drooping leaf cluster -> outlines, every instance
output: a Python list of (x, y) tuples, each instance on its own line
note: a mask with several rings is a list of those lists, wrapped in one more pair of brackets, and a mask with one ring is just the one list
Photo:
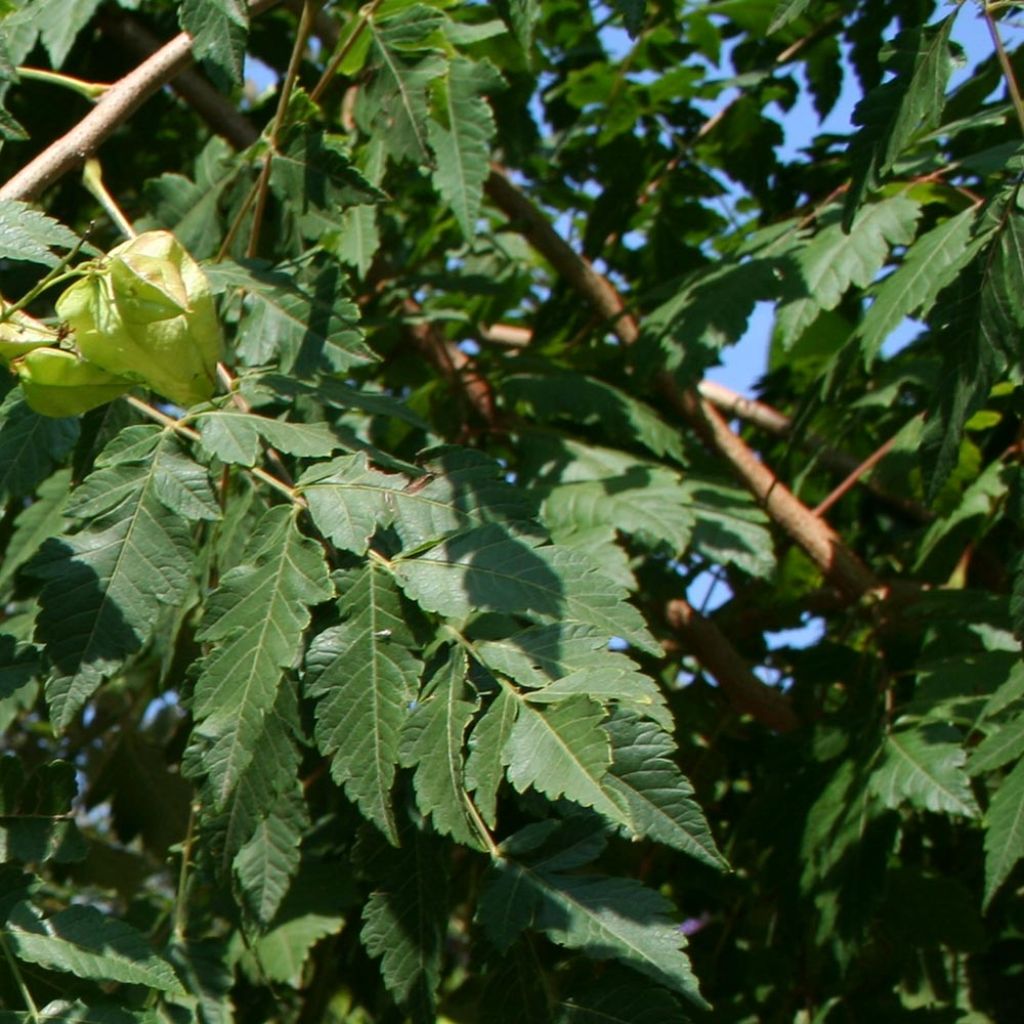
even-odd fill
[[(1024, 908), (1024, 557), (1021, 552), (1022, 130), (1012, 14), (913, 0), (717, 0), (713, 3), (347, 2), (8, 0), (0, 3), (0, 179), (90, 114), (81, 84), (146, 68), (146, 40), (190, 32), (197, 66), (124, 119), (97, 152), (108, 189), (135, 231), (167, 229), (203, 264), (226, 336), (218, 395), (186, 410), (140, 390), (79, 418), (47, 419), (28, 409), (13, 378), (1, 383), (0, 656), (0, 1018), (21, 1022), (460, 1022), (1004, 1020), (1014, 1012)], [(0, 193), (1, 312), (17, 301), (60, 333), (50, 286), (121, 240), (110, 208), (69, 173), (40, 196)], [(767, 302), (773, 311), (769, 368), (758, 395), (777, 411), (720, 398), (738, 433), (696, 415), (703, 377)], [(798, 510), (831, 523), (830, 544), (856, 553), (877, 585), (851, 595)], [(850, 132), (820, 131), (794, 146), (786, 110), (824, 118), (855, 90)], [(799, 508), (792, 515), (751, 484), (737, 450), (772, 468)], [(956, 78), (965, 23), (979, 17), (1006, 53), (987, 45)]]

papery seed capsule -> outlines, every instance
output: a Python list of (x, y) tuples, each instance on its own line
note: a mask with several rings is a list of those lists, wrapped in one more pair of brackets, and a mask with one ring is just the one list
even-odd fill
[(214, 300), (204, 272), (170, 232), (152, 230), (116, 247), (81, 280), (70, 286), (56, 302), (57, 314), (71, 325), (77, 347), (87, 360), (112, 373), (144, 384), (175, 403), (186, 407), (209, 398), (213, 394), (221, 335)]
[(110, 401), (127, 391), (132, 385), (131, 381), (111, 374), (72, 353), (49, 347), (34, 349), (11, 363), (11, 367), (18, 376), (28, 405), (36, 412), (49, 417), (76, 416)]

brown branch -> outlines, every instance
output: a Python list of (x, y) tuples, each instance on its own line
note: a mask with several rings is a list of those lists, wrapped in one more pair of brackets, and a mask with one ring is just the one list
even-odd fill
[[(259, 133), (250, 120), (243, 114), (202, 75), (194, 69), (186, 68), (170, 81), (171, 88), (200, 115), (213, 131), (222, 136), (236, 149), (245, 149), (259, 139)], [(123, 12), (108, 11), (102, 14), (99, 23), (102, 31), (143, 61), (161, 49), (161, 41), (135, 17)]]
[(413, 342), (442, 375), (465, 399), (487, 425), (492, 426), (496, 423), (497, 413), (491, 384), (475, 367), (472, 359), (455, 344), (432, 325), (421, 320), (422, 309), (413, 299), (406, 297), (402, 302), (403, 313), (411, 320), (405, 324)]
[[(60, 178), (82, 164), (122, 124), (152, 95), (193, 63), (191, 36), (182, 31), (104, 93), (92, 111), (67, 133), (53, 143), (0, 187), (0, 199), (31, 199)], [(250, 14), (257, 15), (276, 5), (280, 0), (255, 0), (250, 5)]]
[(672, 628), (678, 632), (696, 659), (713, 676), (734, 709), (740, 713), (749, 714), (764, 725), (778, 732), (790, 732), (801, 724), (785, 695), (769, 686), (755, 675), (743, 658), (713, 622), (700, 614), (684, 599), (676, 599), (669, 602), (665, 615)]
[[(876, 576), (823, 520), (813, 515), (731, 429), (716, 409), (694, 389), (681, 390), (668, 372), (660, 372), (654, 380), (659, 391), (700, 434), (709, 447), (725, 459), (736, 474), (763, 505), (770, 517), (812, 558), (828, 579), (848, 597), (856, 598), (881, 588)], [(517, 229), (591, 305), (625, 345), (633, 344), (639, 337), (639, 327), (616, 288), (558, 235), (545, 215), (497, 169), (493, 169), (485, 185), (489, 195)]]

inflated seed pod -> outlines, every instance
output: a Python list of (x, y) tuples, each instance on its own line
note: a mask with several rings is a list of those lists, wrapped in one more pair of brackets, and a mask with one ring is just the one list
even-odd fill
[(112, 250), (87, 276), (70, 286), (55, 303), (58, 315), (70, 325), (79, 351), (90, 362), (111, 373), (143, 384), (179, 405), (186, 407), (209, 398), (213, 394), (221, 334), (213, 297), (204, 272), (169, 231), (153, 231), (142, 234)]
[(45, 416), (56, 417), (76, 416), (114, 399), (132, 387), (132, 381), (112, 374), (70, 352), (43, 346), (28, 352), (11, 363), (11, 367), (19, 378), (26, 401), (33, 410)]
[(0, 323), (0, 359), (9, 364), (13, 360), (21, 357), (34, 349), (59, 343), (59, 334), (29, 315), (21, 311), (15, 311)]

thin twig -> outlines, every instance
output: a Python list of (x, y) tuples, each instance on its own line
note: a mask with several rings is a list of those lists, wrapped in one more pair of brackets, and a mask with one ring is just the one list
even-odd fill
[(898, 435), (893, 435), (855, 468), (827, 497), (814, 508), (813, 513), (817, 516), (821, 517), (827, 514), (829, 510), (871, 470), (875, 467), (894, 446)]
[(7, 962), (26, 1008), (31, 1019), (36, 1024), (42, 1020), (37, 1006), (25, 982), (17, 962), (2, 931), (0, 931), (0, 947)]
[[(201, 442), (201, 435), (197, 430), (164, 413), (142, 400), (132, 395), (125, 395), (124, 400), (150, 419), (194, 442)], [(259, 467), (246, 467), (249, 473), (283, 495), (295, 506), (303, 509), (308, 506), (302, 495), (296, 493), (293, 487)]]
[(310, 95), (313, 102), (318, 102), (323, 93), (333, 80), (340, 66), (351, 50), (371, 20), (381, 0), (373, 0), (360, 10), (359, 19), (341, 48), (332, 58)]
[(274, 158), (287, 120), (288, 110), (307, 43), (312, 30), (315, 13), (320, 9), (323, 0), (305, 0), (285, 78), (281, 86), (274, 118), (269, 131), (267, 153), (255, 186), (256, 192), (252, 225), (247, 247), (247, 255), (252, 258), (257, 254), (261, 230), (269, 191), (270, 177)]
[(1006, 82), (1012, 105), (1022, 131), (1024, 135), (1024, 105), (1015, 74), (1001, 39), (995, 19), (989, 5), (986, 1), (982, 9), (982, 14), (993, 42), (996, 55)]

